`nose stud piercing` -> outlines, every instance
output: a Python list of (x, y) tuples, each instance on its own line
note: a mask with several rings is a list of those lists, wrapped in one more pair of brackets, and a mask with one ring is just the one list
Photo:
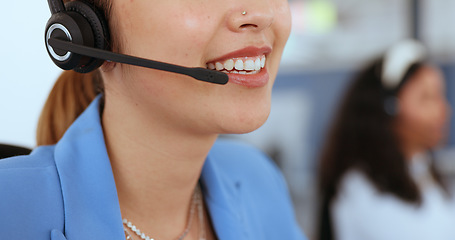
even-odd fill
[(244, 11), (243, 10), (242, 15), (246, 15), (247, 13), (248, 12)]

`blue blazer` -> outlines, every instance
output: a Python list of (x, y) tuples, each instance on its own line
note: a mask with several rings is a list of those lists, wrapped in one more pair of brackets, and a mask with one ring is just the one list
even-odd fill
[[(0, 239), (66, 240), (125, 240), (119, 204), (113, 175), (106, 149), (99, 114), (99, 99), (98, 97), (73, 124), (57, 144), (53, 146), (38, 147), (29, 155), (0, 160)], [(284, 180), (278, 169), (259, 151), (239, 143), (217, 140), (207, 158), (202, 171), (201, 182), (205, 199), (217, 236), (222, 240), (234, 240), (249, 239), (253, 240), (272, 239), (301, 240), (305, 239), (297, 224)]]

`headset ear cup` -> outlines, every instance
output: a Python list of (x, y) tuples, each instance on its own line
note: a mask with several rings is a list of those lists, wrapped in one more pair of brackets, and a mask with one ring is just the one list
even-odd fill
[(393, 96), (389, 96), (385, 98), (384, 103), (384, 111), (390, 116), (397, 116), (399, 113), (399, 100), (397, 97)]
[[(89, 47), (94, 47), (100, 49), (107, 49), (109, 41), (109, 35), (108, 26), (103, 14), (98, 11), (93, 4), (89, 4), (83, 1), (71, 1), (67, 3), (66, 2), (65, 6), (67, 13), (76, 13), (82, 16), (89, 25), (89, 29), (86, 31), (91, 31), (93, 38), (94, 44)], [(99, 67), (103, 64), (104, 60), (97, 59), (93, 58), (90, 58), (86, 61), (82, 61), (76, 68), (72, 69), (77, 72), (84, 73), (91, 72)], [(81, 30), (84, 31), (85, 29)]]
[(65, 70), (72, 70), (82, 63), (87, 62), (87, 58), (80, 55), (57, 49), (53, 49), (48, 43), (48, 38), (55, 38), (67, 40), (80, 45), (93, 45), (93, 34), (89, 31), (85, 30), (90, 27), (87, 21), (84, 20), (82, 16), (64, 12), (58, 12), (60, 13), (53, 14), (47, 23), (45, 41), (47, 46), (47, 50), (50, 56), (56, 65)]

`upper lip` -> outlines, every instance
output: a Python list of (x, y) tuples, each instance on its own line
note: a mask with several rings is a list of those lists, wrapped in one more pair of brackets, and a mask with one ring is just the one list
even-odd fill
[(267, 46), (259, 47), (251, 46), (249, 46), (242, 49), (236, 50), (234, 51), (217, 58), (207, 62), (207, 63), (222, 62), (223, 60), (232, 59), (230, 58), (249, 57), (260, 56), (269, 54), (272, 50), (272, 48)]

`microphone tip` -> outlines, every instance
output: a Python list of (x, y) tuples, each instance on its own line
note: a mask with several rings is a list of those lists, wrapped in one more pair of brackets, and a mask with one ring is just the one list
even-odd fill
[(211, 82), (224, 85), (225, 84), (227, 84), (229, 80), (229, 78), (227, 74), (222, 72), (215, 72), (215, 74), (210, 73), (208, 77), (210, 82)]

